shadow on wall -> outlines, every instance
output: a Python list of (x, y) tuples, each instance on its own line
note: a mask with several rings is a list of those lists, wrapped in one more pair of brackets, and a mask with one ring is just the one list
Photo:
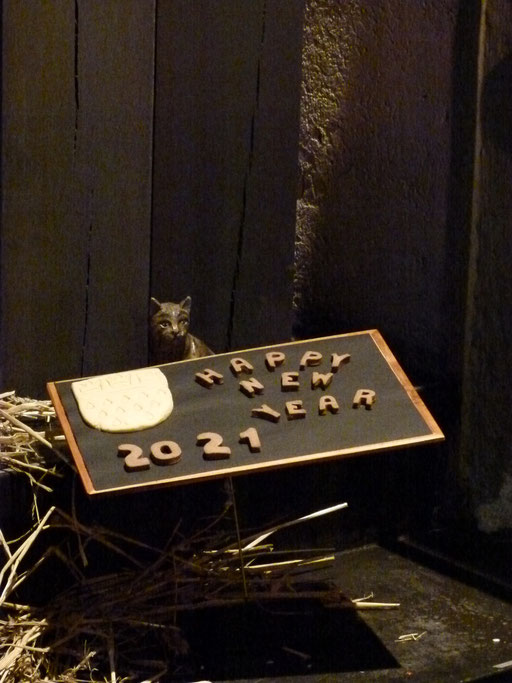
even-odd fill
[(483, 139), (479, 177), (478, 220), (475, 225), (474, 267), (468, 329), (468, 360), (463, 430), (462, 469), (469, 495), (471, 508), (475, 510), (479, 528), (486, 533), (512, 529), (512, 489), (511, 448), (512, 426), (510, 422), (510, 408), (502, 398), (509, 393), (509, 379), (512, 362), (512, 280), (510, 269), (512, 250), (510, 239), (510, 219), (512, 212), (510, 185), (512, 174), (512, 131), (510, 125), (512, 110), (512, 54), (499, 55), (500, 46), (508, 46), (500, 35), (487, 45), (488, 62), (498, 57), (497, 63), (490, 68), (483, 83), (481, 109), (482, 135)]
[[(437, 382), (460, 371), (469, 212), (471, 205), (472, 158), (474, 122), (474, 81), (468, 74), (474, 73), (478, 24), (477, 3), (449, 3), (442, 7), (434, 2), (403, 6), (391, 1), (360, 10), (334, 5), (327, 17), (311, 2), (306, 14), (301, 133), (302, 196), (298, 201), (295, 298), (295, 335), (299, 338), (378, 327), (410, 373), (422, 382)], [(334, 59), (338, 73), (331, 68)]]
[(512, 154), (512, 54), (509, 54), (492, 69), (486, 77), (482, 97), (482, 119), (484, 139), (490, 140), (503, 151), (510, 155)]
[(421, 395), (447, 434), (453, 472), (447, 472), (446, 452), (442, 465), (424, 473), (429, 510), (436, 495), (446, 507), (448, 498), (453, 499), (461, 397), (466, 288), (472, 197), (476, 83), (480, 2), (398, 3), (390, 0), (361, 8), (355, 3), (307, 3), (304, 45), (300, 155), (302, 178), (297, 215), (297, 226), (294, 335), (299, 339), (378, 327), (414, 383), (421, 385)]

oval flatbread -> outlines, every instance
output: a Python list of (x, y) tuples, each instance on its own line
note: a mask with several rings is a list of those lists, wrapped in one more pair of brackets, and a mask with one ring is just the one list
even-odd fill
[(110, 374), (73, 382), (71, 387), (83, 419), (90, 426), (106, 432), (126, 432), (139, 431), (154, 426), (169, 417), (173, 409), (173, 399), (165, 375), (157, 368), (145, 368), (136, 370)]

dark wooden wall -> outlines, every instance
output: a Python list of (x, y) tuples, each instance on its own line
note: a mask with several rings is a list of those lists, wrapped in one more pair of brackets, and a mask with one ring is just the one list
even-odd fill
[[(143, 365), (146, 361), (147, 299), (193, 296), (193, 328), (218, 351), (288, 339), (290, 326), (303, 0), (3, 0), (2, 61), (2, 230), (0, 242), (0, 392), (13, 387), (24, 394), (43, 395), (46, 381)], [(511, 154), (512, 13), (510, 0), (428, 0), (424, 2), (310, 0), (306, 3), (295, 284), (295, 332), (304, 337), (378, 326), (449, 436), (442, 458), (426, 458), (427, 512), (447, 516), (458, 485), (481, 529), (492, 532), (512, 529), (511, 427), (508, 390), (511, 359), (512, 281), (510, 276)], [(419, 504), (409, 478), (406, 482), (413, 509)]]
[(20, 394), (43, 395), (46, 381), (142, 366), (147, 362), (147, 314), (150, 295), (162, 300), (193, 296), (193, 330), (217, 351), (288, 339), (291, 332), (291, 273), (293, 254), (303, 1), (264, 0), (145, 0), (34, 0), (29, 3), (3, 0), (2, 173), (3, 196), (0, 253), (1, 390), (15, 388)]

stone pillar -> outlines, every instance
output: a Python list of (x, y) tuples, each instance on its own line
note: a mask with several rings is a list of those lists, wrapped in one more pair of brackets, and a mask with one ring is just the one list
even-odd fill
[(510, 405), (510, 380), (512, 372), (512, 46), (512, 4), (504, 0), (490, 0), (483, 3), (480, 39), (478, 120), (477, 125), (472, 230), (471, 231), (467, 313), (461, 454), (461, 478), (468, 495), (468, 503), (482, 531), (491, 532), (512, 528), (512, 413)]

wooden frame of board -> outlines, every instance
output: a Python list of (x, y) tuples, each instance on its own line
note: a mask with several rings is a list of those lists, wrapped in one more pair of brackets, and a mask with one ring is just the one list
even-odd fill
[[(174, 410), (167, 419), (151, 428), (119, 434), (101, 431), (88, 426), (82, 418), (71, 388), (74, 379), (48, 383), (48, 390), (87, 494), (105, 494), (202, 481), (222, 477), (384, 451), (444, 440), (442, 432), (378, 331), (359, 332), (238, 351), (157, 366), (166, 377), (174, 399)], [(183, 453), (178, 460), (149, 460), (152, 444), (172, 441)], [(130, 468), (127, 450), (119, 451), (119, 444), (130, 444), (141, 452), (141, 459), (150, 463), (144, 469)], [(217, 452), (214, 438), (206, 436), (217, 435)]]

